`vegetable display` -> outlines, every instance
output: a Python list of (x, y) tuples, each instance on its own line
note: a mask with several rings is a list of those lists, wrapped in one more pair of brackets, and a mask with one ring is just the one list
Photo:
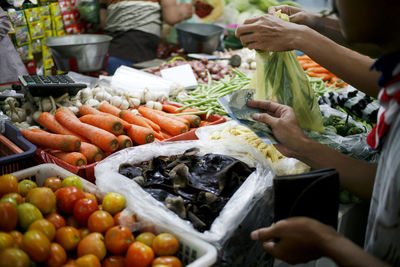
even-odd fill
[(199, 150), (193, 149), (189, 149), (182, 154), (168, 157), (161, 156), (138, 164), (132, 165), (128, 163), (124, 163), (120, 165), (119, 172), (138, 183), (148, 193), (182, 218), (190, 221), (197, 230), (202, 231), (208, 230), (214, 220), (234, 193), (252, 172), (254, 169), (249, 167), (246, 163), (229, 156), (218, 154), (207, 154), (203, 156), (197, 154)]
[[(194, 74), (196, 78), (199, 83), (207, 83), (211, 79), (215, 81), (218, 81), (224, 78), (224, 76), (228, 75), (232, 76), (233, 72), (230, 70), (230, 66), (225, 62), (227, 64), (222, 64), (215, 61), (209, 60), (206, 58), (199, 60), (194, 60), (188, 61), (179, 59), (171, 60), (172, 62), (162, 64), (159, 67), (146, 70), (146, 71), (160, 76), (160, 70), (177, 66), (181, 65), (188, 64), (192, 67)], [(207, 74), (209, 71), (210, 75)]]
[[(325, 82), (326, 82), (325, 86), (327, 87), (336, 88), (342, 88), (348, 85), (342, 80), (338, 77), (314, 61), (308, 56), (307, 55), (297, 56), (299, 62), (303, 69), (309, 77), (319, 78)], [(317, 78), (316, 81), (318, 80)]]
[(199, 111), (187, 112), (185, 114), (206, 114), (207, 119), (211, 113), (222, 115), (228, 115), (225, 111), (220, 105), (217, 100), (221, 97), (226, 95), (234, 91), (240, 90), (245, 88), (249, 86), (250, 82), (250, 78), (244, 73), (238, 70), (232, 70), (235, 75), (232, 77), (227, 76), (223, 79), (217, 82), (205, 84), (199, 84), (198, 88), (194, 90), (189, 93), (181, 93), (176, 97), (177, 101), (184, 104), (184, 106), (177, 109), (177, 111), (187, 110), (189, 108), (195, 108)]
[[(0, 176), (0, 186), (2, 190), (0, 194), (0, 213), (2, 217), (0, 224), (0, 266), (15, 266), (28, 267), (33, 265), (42, 266), (152, 266), (158, 264), (173, 264), (168, 266), (182, 267), (182, 262), (176, 255), (181, 244), (175, 235), (167, 232), (156, 233), (153, 225), (153, 230), (146, 229), (131, 212), (125, 209), (126, 203), (124, 196), (114, 192), (106, 193), (102, 201), (95, 195), (86, 191), (80, 178), (76, 176), (70, 176), (62, 180), (57, 177), (48, 177), (42, 186), (36, 184), (35, 177), (19, 181), (11, 174)], [(21, 201), (17, 203), (15, 199), (22, 199), (19, 188), (23, 188), (27, 181), (35, 185), (26, 189), (25, 204)]]

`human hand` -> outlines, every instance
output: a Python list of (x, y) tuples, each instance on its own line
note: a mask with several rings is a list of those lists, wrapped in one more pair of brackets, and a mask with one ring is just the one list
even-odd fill
[(258, 121), (265, 123), (271, 126), (274, 135), (280, 143), (274, 146), (284, 155), (288, 157), (293, 157), (297, 158), (307, 146), (307, 143), (310, 139), (305, 135), (300, 126), (293, 109), (288, 106), (265, 100), (252, 100), (247, 102), (248, 107), (258, 108), (261, 112), (253, 114), (253, 118)]
[(323, 224), (313, 219), (304, 217), (295, 217), (279, 221), (269, 227), (256, 230), (251, 233), (251, 239), (263, 242), (263, 247), (266, 252), (277, 258), (285, 261), (291, 264), (304, 263), (318, 258), (325, 255), (323, 247), (325, 243), (335, 238), (341, 236), (331, 227)]
[(301, 33), (304, 29), (305, 26), (285, 21), (271, 14), (268, 14), (246, 20), (243, 25), (239, 25), (236, 31), (236, 36), (241, 39), (242, 44), (250, 49), (255, 49), (271, 51), (275, 52), (286, 51), (297, 49), (296, 44), (297, 39), (301, 38)]
[(181, 3), (180, 5), (180, 9), (182, 20), (188, 19), (192, 17), (193, 13), (193, 5), (190, 3)]
[(268, 13), (273, 15), (276, 11), (281, 10), (281, 12), (288, 15), (289, 17), (289, 21), (293, 23), (305, 25), (311, 28), (315, 28), (315, 24), (318, 23), (318, 19), (319, 15), (314, 13), (306, 12), (306, 11), (296, 7), (286, 5), (283, 5), (279, 6), (273, 6), (268, 9)]

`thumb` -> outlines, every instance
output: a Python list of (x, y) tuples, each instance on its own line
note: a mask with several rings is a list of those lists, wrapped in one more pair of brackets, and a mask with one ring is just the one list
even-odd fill
[(278, 119), (266, 113), (254, 113), (253, 115), (253, 119), (256, 119), (254, 120), (259, 121), (265, 123), (269, 125), (270, 125), (273, 129), (276, 124), (277, 120)]

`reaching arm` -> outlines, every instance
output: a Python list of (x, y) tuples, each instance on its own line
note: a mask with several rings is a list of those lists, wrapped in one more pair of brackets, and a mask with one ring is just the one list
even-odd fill
[(248, 106), (254, 107), (260, 109), (260, 113), (254, 114), (254, 119), (266, 123), (272, 127), (274, 135), (281, 144), (275, 145), (279, 151), (286, 156), (297, 158), (315, 169), (328, 168), (335, 168), (339, 173), (341, 187), (345, 188), (363, 199), (370, 199), (372, 192), (376, 171), (377, 165), (368, 163), (348, 157), (326, 146), (312, 140), (307, 137), (302, 130), (299, 125), (293, 109), (287, 106), (269, 101), (249, 101)]
[(328, 38), (320, 34), (307, 26), (284, 21), (271, 14), (266, 15), (251, 19), (245, 21), (244, 25), (240, 25), (237, 29), (236, 34), (241, 40), (244, 45), (251, 49), (257, 49), (269, 51), (286, 51), (295, 49), (303, 51), (317, 62), (347, 82), (370, 96), (377, 97), (380, 88), (377, 86), (378, 72), (369, 70), (374, 61), (367, 57), (357, 53), (337, 44)]
[(340, 266), (364, 267), (384, 267), (389, 265), (365, 252), (359, 247), (338, 233), (331, 227), (309, 218), (301, 217), (296, 217), (280, 221), (267, 228), (261, 228), (251, 233), (251, 239), (263, 242), (263, 249), (270, 254), (291, 264), (303, 263), (324, 256), (330, 258)]
[(177, 5), (176, 0), (161, 0), (161, 4), (163, 19), (167, 24), (173, 25), (187, 19), (191, 18), (192, 16), (193, 9), (192, 4), (188, 3), (184, 3), (178, 4)]

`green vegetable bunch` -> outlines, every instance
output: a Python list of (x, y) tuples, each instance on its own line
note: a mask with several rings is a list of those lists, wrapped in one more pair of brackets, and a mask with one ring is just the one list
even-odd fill
[(336, 115), (332, 115), (327, 118), (325, 117), (323, 118), (324, 126), (328, 127), (338, 134), (342, 136), (346, 136), (363, 133), (365, 132), (365, 130), (358, 127), (354, 124), (349, 122), (348, 121), (349, 114), (346, 119), (347, 120), (345, 120), (340, 117)]

